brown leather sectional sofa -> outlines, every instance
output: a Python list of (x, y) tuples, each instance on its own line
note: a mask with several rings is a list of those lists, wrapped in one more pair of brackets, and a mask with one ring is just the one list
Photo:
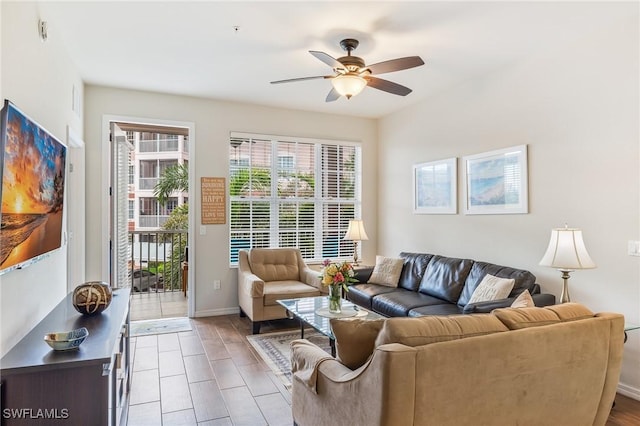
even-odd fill
[[(476, 313), (487, 313), (497, 308), (508, 307), (512, 304), (516, 297), (528, 289), (536, 306), (546, 306), (555, 304), (555, 296), (551, 294), (541, 294), (540, 287), (536, 282), (536, 277), (529, 271), (468, 259), (459, 259), (431, 254), (402, 252), (399, 256), (404, 262), (397, 288), (378, 284), (367, 281), (370, 275), (359, 275), (360, 284), (351, 285), (347, 298), (356, 304), (387, 317), (416, 317), (428, 315), (444, 315)], [(486, 274), (504, 278), (515, 278), (515, 284), (508, 298), (494, 301), (468, 304), (474, 291)]]

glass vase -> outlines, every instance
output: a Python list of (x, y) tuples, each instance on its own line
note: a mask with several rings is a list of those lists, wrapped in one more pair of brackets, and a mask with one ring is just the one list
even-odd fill
[(329, 305), (329, 312), (335, 314), (341, 313), (342, 292), (341, 285), (338, 284), (334, 285), (329, 285), (329, 293), (328, 297)]

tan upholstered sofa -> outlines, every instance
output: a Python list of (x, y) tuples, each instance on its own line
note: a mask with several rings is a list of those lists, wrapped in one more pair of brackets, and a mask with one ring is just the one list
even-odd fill
[(392, 318), (368, 323), (358, 320), (332, 320), (338, 351), (337, 360), (304, 339), (292, 342), (292, 406), (294, 422), (300, 426), (341, 425), (414, 425), (453, 426), (504, 425), (543, 426), (554, 425), (571, 426), (604, 425), (613, 403), (619, 377), (622, 356), (624, 317), (618, 314), (604, 313), (595, 315), (581, 305), (573, 303), (542, 308), (498, 309), (489, 314), (475, 314), (444, 317)]
[(322, 294), (322, 285), (318, 277), (319, 273), (309, 268), (303, 260), (299, 250), (291, 248), (255, 248), (248, 251), (244, 250), (239, 251), (238, 280), (238, 296), (241, 315), (246, 315), (252, 320), (253, 334), (259, 333), (261, 321), (286, 318), (286, 310), (275, 301), (281, 299), (318, 296)]

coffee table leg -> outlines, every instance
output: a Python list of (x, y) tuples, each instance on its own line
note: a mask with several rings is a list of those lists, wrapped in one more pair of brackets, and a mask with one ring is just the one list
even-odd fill
[(299, 320), (300, 324), (301, 334), (301, 339), (304, 339), (304, 322), (303, 320)]

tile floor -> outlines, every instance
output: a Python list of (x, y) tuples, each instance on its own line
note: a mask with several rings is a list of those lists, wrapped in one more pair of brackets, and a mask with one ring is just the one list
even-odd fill
[(187, 316), (187, 299), (180, 290), (175, 292), (156, 292), (132, 293), (131, 300), (131, 308), (130, 313), (132, 321), (150, 319), (165, 318)]
[[(131, 339), (133, 360), (128, 425), (133, 426), (149, 425), (162, 426), (198, 425), (203, 426), (223, 425), (274, 426), (293, 424), (290, 407), (291, 396), (278, 379), (247, 342), (246, 335), (251, 333), (249, 321), (236, 315), (191, 319), (193, 331), (136, 337)], [(290, 321), (273, 325), (265, 324), (264, 331), (279, 328), (296, 328), (297, 324)]]

